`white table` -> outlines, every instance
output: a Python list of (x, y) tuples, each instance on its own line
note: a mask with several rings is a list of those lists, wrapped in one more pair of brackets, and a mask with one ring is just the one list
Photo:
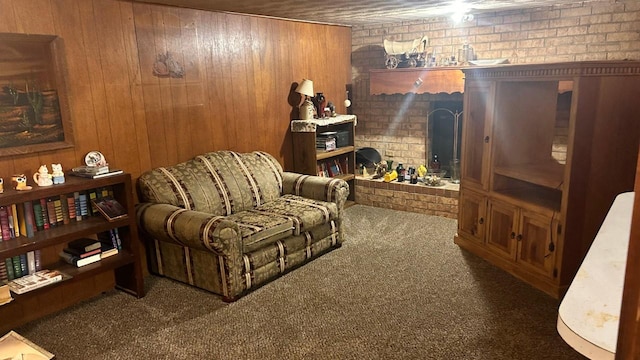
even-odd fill
[(585, 258), (560, 305), (557, 325), (557, 329), (562, 338), (577, 351), (591, 359), (614, 359), (617, 342), (620, 311), (621, 307), (634, 197), (634, 192), (627, 192), (617, 196), (591, 246)]

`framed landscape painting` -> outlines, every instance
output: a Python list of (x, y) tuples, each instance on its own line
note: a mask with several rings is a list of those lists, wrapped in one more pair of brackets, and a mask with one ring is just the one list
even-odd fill
[(65, 90), (62, 45), (62, 39), (56, 36), (42, 35), (0, 33), (0, 157), (73, 147), (73, 134)]

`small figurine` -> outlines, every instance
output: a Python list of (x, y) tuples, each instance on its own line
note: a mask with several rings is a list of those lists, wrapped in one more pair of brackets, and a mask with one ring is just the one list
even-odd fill
[(27, 177), (23, 174), (19, 174), (21, 175), (15, 175), (12, 177), (12, 181), (14, 185), (15, 190), (21, 191), (26, 190), (31, 190), (32, 188), (33, 187), (27, 185)]
[(4, 188), (3, 183), (4, 183), (3, 178), (0, 178), (0, 193), (3, 193), (4, 192)]
[(331, 117), (335, 117), (337, 116), (335, 104), (334, 106), (333, 102), (329, 102), (327, 103), (327, 107), (329, 110), (329, 116)]
[(53, 185), (52, 176), (49, 174), (48, 169), (46, 165), (41, 165), (37, 173), (34, 173), (33, 176), (34, 181), (37, 185), (42, 187), (49, 186)]
[(375, 170), (375, 174), (373, 175), (373, 179), (376, 179), (384, 177), (384, 175), (388, 172), (387, 170), (388, 162), (382, 161), (380, 161), (380, 162), (376, 164)]
[(52, 175), (53, 184), (61, 184), (65, 183), (65, 179), (64, 172), (63, 172), (61, 164), (57, 163), (59, 164), (51, 164), (52, 168), (52, 172), (51, 177)]
[(392, 170), (391, 172), (388, 172), (383, 175), (383, 181), (387, 183), (399, 178), (399, 176), (400, 176), (396, 170)]

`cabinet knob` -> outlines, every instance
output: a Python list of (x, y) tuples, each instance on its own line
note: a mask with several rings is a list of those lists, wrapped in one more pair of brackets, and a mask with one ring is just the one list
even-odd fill
[(510, 234), (510, 238), (513, 239), (515, 238), (515, 232), (513, 232)]
[(489, 143), (490, 137), (489, 136), (485, 136), (484, 141), (485, 143)]
[(484, 219), (482, 218), (481, 217), (478, 221), (479, 224), (483, 224), (484, 223)]
[(523, 237), (522, 238), (522, 234), (518, 234), (516, 238), (518, 240), (516, 241), (521, 241)]

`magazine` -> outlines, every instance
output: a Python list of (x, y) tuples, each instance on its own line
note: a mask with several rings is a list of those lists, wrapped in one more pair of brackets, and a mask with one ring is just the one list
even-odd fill
[(63, 278), (63, 274), (57, 270), (42, 270), (32, 274), (26, 275), (8, 282), (8, 285), (11, 291), (17, 294), (22, 294), (36, 289), (62, 280)]

